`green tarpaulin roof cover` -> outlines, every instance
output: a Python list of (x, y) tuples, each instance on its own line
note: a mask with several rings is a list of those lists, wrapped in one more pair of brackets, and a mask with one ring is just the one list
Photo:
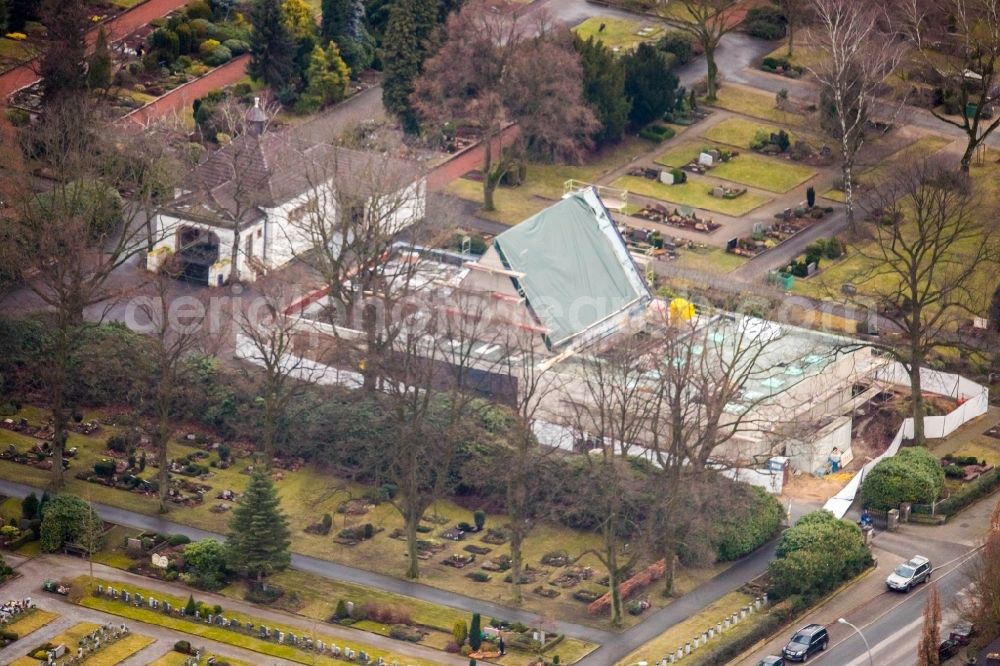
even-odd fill
[(549, 332), (548, 337), (551, 346), (558, 346), (585, 332), (618, 322), (617, 316), (649, 303), (651, 296), (614, 223), (594, 190), (584, 190), (568, 197), (496, 237), (494, 243), (506, 268), (524, 274), (517, 282), (532, 309)]

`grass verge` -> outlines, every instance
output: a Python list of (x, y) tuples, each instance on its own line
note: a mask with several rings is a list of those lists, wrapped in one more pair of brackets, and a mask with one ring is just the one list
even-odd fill
[(25, 616), (5, 627), (9, 631), (16, 633), (20, 639), (21, 639), (58, 618), (58, 614), (36, 608)]
[[(238, 646), (266, 655), (305, 664), (335, 665), (343, 662), (327, 656), (272, 642), (242, 633), (176, 616), (169, 616), (159, 612), (126, 604), (88, 593), (79, 601), (80, 605), (134, 620), (156, 625), (230, 645)], [(406, 657), (371, 648), (365, 644), (338, 639), (317, 633), (312, 638), (358, 651), (363, 650), (376, 659), (381, 656), (388, 662), (395, 660), (418, 666), (432, 666), (433, 662)], [(173, 597), (154, 591), (153, 596), (164, 601), (168, 601), (175, 607), (183, 607), (187, 600), (180, 597)], [(267, 622), (267, 626), (277, 631), (305, 634), (301, 628)], [(226, 617), (260, 625), (259, 619), (240, 613), (226, 612)], [(151, 591), (135, 586), (111, 582), (116, 587), (133, 593), (138, 592), (148, 597)], [(87, 587), (88, 577), (81, 577), (74, 581), (74, 586)], [(108, 586), (110, 582), (97, 579), (96, 583)]]
[[(571, 29), (583, 40), (593, 37), (597, 41), (602, 41), (608, 48), (623, 50), (631, 50), (644, 41), (649, 41), (659, 38), (664, 33), (661, 27), (643, 23), (643, 22), (598, 15), (586, 19)], [(640, 30), (651, 30), (643, 35), (637, 34)]]
[[(739, 156), (727, 162), (722, 162), (710, 170), (708, 175), (728, 181), (777, 193), (785, 193), (813, 177), (816, 172), (810, 167), (785, 160), (771, 158), (751, 152), (741, 152)], [(717, 147), (712, 144), (688, 141), (668, 149), (655, 159), (656, 163), (675, 168), (679, 168), (697, 158), (705, 147)]]
[(771, 200), (764, 196), (749, 192), (735, 199), (726, 199), (714, 197), (710, 194), (711, 185), (704, 180), (690, 181), (679, 185), (668, 186), (642, 177), (625, 176), (616, 180), (612, 185), (640, 195), (679, 205), (687, 206), (732, 216), (742, 216)]
[(793, 126), (804, 127), (808, 121), (804, 116), (776, 108), (775, 95), (760, 91), (754, 88), (731, 83), (727, 83), (717, 91), (717, 98), (711, 105), (745, 115), (766, 120), (785, 126)]

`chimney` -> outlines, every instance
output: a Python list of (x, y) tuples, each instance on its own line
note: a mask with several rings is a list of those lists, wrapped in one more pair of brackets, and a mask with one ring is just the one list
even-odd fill
[(263, 110), (260, 106), (260, 101), (259, 97), (254, 97), (254, 106), (248, 112), (246, 117), (249, 133), (254, 136), (258, 136), (263, 135), (267, 119)]

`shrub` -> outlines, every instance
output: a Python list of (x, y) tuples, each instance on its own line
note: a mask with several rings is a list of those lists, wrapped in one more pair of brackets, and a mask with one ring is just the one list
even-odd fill
[(751, 36), (761, 39), (768, 40), (776, 40), (784, 37), (786, 29), (782, 26), (775, 25), (764, 21), (744, 22), (744, 31)]
[(18, 128), (27, 126), (30, 122), (30, 113), (22, 109), (12, 108), (6, 109), (6, 116), (11, 125)]
[(138, 433), (134, 430), (129, 430), (127, 432), (113, 435), (108, 438), (106, 445), (107, 449), (118, 453), (127, 454), (132, 452), (138, 444), (140, 437)]
[[(249, 43), (244, 40), (236, 39), (227, 39), (221, 44), (230, 51), (232, 56), (237, 56), (249, 52)], [(241, 93), (234, 91), (234, 92), (238, 97), (249, 93)]]
[(339, 599), (336, 606), (333, 616), (335, 620), (341, 620), (349, 617), (346, 601), (343, 599)]
[(200, 54), (204, 55), (208, 54), (221, 45), (220, 41), (213, 39), (207, 39), (201, 43), (198, 50)]
[(468, 635), (468, 627), (464, 621), (457, 621), (453, 627), (452, 635), (456, 644), (460, 645), (464, 644)]
[(875, 465), (865, 478), (862, 487), (862, 500), (865, 507), (881, 510), (897, 508), (899, 504), (904, 502), (930, 504), (937, 499), (944, 485), (944, 472), (936, 458), (923, 448), (914, 447), (901, 450), (897, 455), (885, 458)]
[(112, 460), (105, 459), (94, 463), (93, 468), (96, 475), (104, 478), (108, 478), (115, 474), (116, 468), (116, 463)]
[(671, 172), (673, 179), (674, 184), (681, 184), (687, 182), (687, 173), (681, 169), (675, 167)]
[(185, 6), (185, 13), (188, 18), (193, 19), (209, 19), (212, 15), (212, 11), (208, 3), (204, 0), (192, 0)]
[(642, 138), (657, 143), (662, 142), (671, 138), (676, 134), (673, 128), (663, 125), (651, 125), (640, 130), (639, 135)]
[(784, 517), (784, 510), (779, 500), (773, 495), (758, 487), (750, 487), (745, 500), (740, 502), (746, 509), (721, 520), (715, 547), (719, 560), (726, 561), (738, 559), (754, 551), (776, 534)]
[(483, 530), (486, 523), (487, 515), (485, 511), (479, 509), (474, 511), (473, 515), (476, 531), (478, 532)]
[(830, 591), (842, 582), (855, 576), (871, 564), (871, 554), (857, 525), (850, 521), (837, 519), (831, 512), (821, 510), (803, 516), (793, 527), (786, 530), (779, 542), (775, 557), (768, 567), (769, 592), (779, 599), (798, 594), (806, 598), (814, 598)]
[(195, 35), (199, 38), (214, 36), (217, 30), (216, 26), (211, 22), (206, 19), (199, 18), (191, 20), (189, 24)]
[(198, 611), (198, 606), (193, 597), (193, 595), (189, 595), (189, 598), (186, 604), (185, 609), (185, 614), (190, 617), (196, 615)]
[(778, 7), (771, 5), (761, 5), (748, 10), (744, 20), (744, 30), (747, 34), (762, 39), (771, 40), (783, 38), (786, 33), (787, 19)]
[(325, 513), (322, 518), (321, 524), (324, 531), (324, 533), (328, 534), (332, 528), (333, 521), (332, 517), (329, 513)]
[(180, 640), (175, 643), (173, 647), (174, 651), (184, 654), (192, 654), (190, 641), (184, 640)]
[(676, 63), (679, 65), (687, 64), (693, 57), (693, 46), (691, 38), (687, 35), (678, 31), (670, 31), (663, 36), (659, 41), (657, 45), (660, 50), (673, 54), (676, 58)]
[(232, 52), (226, 47), (220, 45), (204, 56), (203, 55), (202, 61), (207, 65), (214, 67), (220, 66), (232, 59)]
[(39, 510), (39, 501), (37, 495), (33, 492), (31, 492), (23, 499), (21, 504), (22, 510), (22, 517), (26, 520), (33, 520), (38, 516)]
[(423, 638), (422, 632), (406, 625), (400, 624), (395, 624), (390, 627), (389, 636), (393, 639), (417, 643)]
[(408, 608), (391, 604), (380, 603), (373, 601), (365, 601), (356, 611), (356, 619), (364, 619), (388, 625), (396, 624), (405, 625), (409, 625), (413, 624), (412, 616), (411, 612)]
[(980, 478), (964, 487), (961, 491), (955, 493), (950, 497), (938, 503), (937, 510), (940, 514), (951, 516), (978, 499), (994, 491), (1000, 484), (1000, 468), (996, 468), (984, 474)]
[(955, 464), (951, 464), (943, 468), (946, 478), (960, 479), (964, 478), (965, 474), (965, 469)]
[(473, 651), (477, 651), (481, 648), (482, 640), (481, 617), (479, 613), (473, 613), (471, 623), (469, 629), (469, 637), (468, 639), (469, 645)]
[(816, 196), (815, 187), (809, 186), (806, 191), (807, 201), (807, 206), (812, 209), (815, 205)]

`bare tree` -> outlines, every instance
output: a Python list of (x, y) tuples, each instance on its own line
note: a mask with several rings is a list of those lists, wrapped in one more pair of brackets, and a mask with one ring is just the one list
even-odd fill
[(499, 371), (515, 379), (517, 393), (512, 406), (515, 422), (501, 461), (492, 461), (493, 468), (486, 473), (501, 475), (506, 487), (506, 509), (510, 519), (511, 575), (514, 604), (523, 604), (522, 580), (524, 543), (540, 517), (544, 517), (549, 501), (546, 495), (553, 490), (546, 482), (543, 467), (553, 452), (540, 447), (533, 428), (545, 413), (544, 403), (561, 390), (562, 380), (558, 373), (545, 361), (550, 356), (540, 351), (538, 334), (512, 325), (503, 335), (504, 356), (498, 367)]
[(934, 349), (959, 344), (954, 333), (964, 319), (982, 308), (981, 297), (975, 289), (976, 276), (991, 262), (995, 251), (992, 229), (983, 222), (982, 211), (966, 177), (939, 163), (925, 161), (902, 167), (874, 190), (871, 206), (875, 222), (873, 227), (874, 243), (859, 248), (869, 267), (857, 275), (856, 283), (863, 284), (875, 299), (881, 316), (891, 324), (886, 347), (909, 371), (911, 387), (915, 443), (924, 444), (924, 404), (921, 376), (929, 355)]
[[(269, 276), (255, 282), (255, 290), (258, 294), (247, 311), (237, 315), (237, 323), (243, 344), (238, 344), (238, 355), (258, 367), (260, 378), (255, 382), (261, 409), (260, 423), (259, 452), (265, 465), (270, 465), (276, 453), (277, 435), (282, 425), (303, 395), (303, 390), (314, 374), (315, 365), (308, 362), (303, 355), (295, 353), (297, 340), (303, 336), (294, 316), (284, 316), (284, 310), (291, 304), (282, 285)], [(300, 411), (304, 406), (298, 405), (295, 411)]]
[(912, 43), (919, 53), (923, 54), (925, 46), (925, 35), (928, 30), (928, 21), (932, 19), (932, 4), (926, 0), (897, 0), (893, 6), (893, 12), (896, 24), (901, 34)]
[(777, 0), (778, 4), (781, 8), (786, 18), (787, 38), (787, 56), (791, 58), (794, 54), (794, 48), (795, 30), (805, 18), (808, 2), (808, 0)]
[(646, 484), (642, 476), (636, 473), (630, 455), (636, 442), (641, 442), (654, 427), (663, 396), (661, 391), (649, 388), (643, 380), (646, 369), (639, 365), (634, 341), (622, 341), (614, 350), (601, 356), (585, 359), (581, 380), (566, 387), (566, 399), (572, 410), (574, 422), (584, 448), (594, 447), (585, 457), (586, 479), (577, 489), (580, 510), (590, 516), (601, 539), (601, 546), (584, 552), (596, 556), (608, 573), (611, 621), (615, 627), (623, 623), (623, 602), (620, 587), (626, 573), (639, 561), (644, 550), (638, 541), (644, 533), (644, 502), (638, 500), (646, 493)]
[(939, 655), (941, 614), (940, 601), (937, 585), (931, 584), (923, 612), (923, 625), (917, 652), (917, 666), (939, 666), (940, 662)]
[(707, 67), (707, 90), (706, 99), (713, 102), (716, 98), (718, 69), (715, 59), (715, 52), (723, 36), (741, 27), (742, 20), (735, 10), (740, 3), (736, 0), (680, 0), (679, 5), (684, 9), (680, 14), (683, 18), (665, 18), (666, 22), (674, 28), (690, 35), (703, 48)]
[[(74, 406), (70, 404), (68, 390), (73, 380), (73, 361), (88, 322), (101, 321), (115, 300), (135, 285), (112, 279), (117, 270), (145, 248), (142, 224), (137, 221), (139, 207), (123, 204), (118, 191), (127, 179), (109, 156), (116, 150), (93, 131), (93, 117), (85, 108), (54, 105), (37, 125), (25, 132), (25, 153), (41, 159), (54, 178), (48, 191), (21, 199), (18, 208), (1, 218), (24, 260), (28, 286), (53, 314), (48, 347), (40, 360), (53, 420), (52, 487), (58, 489), (63, 485), (62, 459)], [(28, 178), (19, 186), (32, 193), (35, 183)]]
[[(746, 461), (749, 456), (739, 448), (736, 439), (740, 433), (763, 429), (765, 417), (756, 409), (770, 397), (744, 398), (749, 381), (766, 377), (772, 371), (760, 358), (774, 345), (780, 344), (781, 335), (773, 327), (752, 325), (751, 320), (745, 318), (732, 323), (706, 309), (699, 318), (686, 321), (676, 313), (666, 325), (663, 339), (657, 341), (644, 358), (657, 375), (661, 396), (655, 421), (661, 424), (645, 436), (656, 467), (650, 472), (657, 477), (656, 492), (657, 548), (666, 565), (664, 595), (673, 594), (676, 555), (679, 548), (709, 556), (714, 529), (709, 507), (718, 506), (720, 486), (716, 478), (720, 470)], [(728, 407), (742, 403), (744, 408), (735, 412)]]
[(967, 598), (960, 610), (964, 619), (972, 623), (976, 630), (972, 638), (972, 646), (983, 647), (1000, 632), (1000, 503), (994, 507), (991, 515), (989, 529), (970, 576), (972, 583), (972, 592)]
[(174, 277), (161, 272), (150, 280), (150, 289), (140, 308), (146, 318), (150, 336), (153, 340), (153, 357), (156, 374), (152, 382), (152, 400), (156, 424), (152, 434), (152, 442), (156, 452), (158, 471), (159, 512), (164, 513), (168, 512), (169, 466), (168, 448), (175, 418), (174, 407), (179, 394), (190, 378), (186, 361), (189, 355), (197, 349), (202, 338), (205, 319), (205, 309), (200, 307), (188, 308), (179, 308), (173, 296)]
[(408, 297), (423, 262), (417, 252), (408, 261), (386, 262), (402, 232), (414, 243), (434, 244), (430, 227), (425, 221), (425, 182), (413, 165), (381, 156), (331, 148), (311, 157), (306, 201), (289, 213), (290, 231), (302, 241), (302, 259), (316, 270), (325, 282), (329, 302), (325, 318), (341, 347), (355, 347), (360, 353), (359, 362), (366, 390), (376, 389), (376, 359), (391, 346), (402, 325), (394, 316), (398, 311), (396, 305)]
[(810, 68), (820, 87), (820, 110), (826, 130), (840, 142), (842, 179), (849, 230), (855, 231), (854, 169), (856, 157), (864, 142), (869, 123), (878, 107), (878, 93), (885, 80), (898, 64), (904, 48), (891, 35), (881, 31), (879, 27), (888, 18), (877, 4), (842, 0), (811, 0), (818, 24), (814, 33), (824, 57), (820, 63)]
[(530, 23), (520, 11), (509, 3), (474, 0), (449, 16), (444, 43), (438, 53), (425, 63), (423, 76), (416, 81), (413, 102), (419, 114), (428, 125), (442, 126), (447, 123), (470, 123), (480, 131), (484, 153), (483, 174), (484, 209), (495, 210), (494, 191), (513, 165), (514, 152), (502, 150), (501, 135), (510, 124), (521, 123), (521, 146), (538, 149), (548, 157), (576, 158), (581, 148), (589, 145), (588, 137), (597, 127), (597, 120), (583, 102), (579, 58), (566, 40), (558, 40), (543, 16)]
[[(942, 122), (962, 130), (967, 135), (966, 147), (961, 160), (961, 170), (968, 172), (976, 149), (1000, 126), (1000, 114), (995, 114), (994, 105), (1000, 97), (1000, 0), (951, 0), (933, 5), (934, 13), (929, 16), (916, 5), (919, 0), (906, 0), (905, 4), (914, 3), (913, 9), (908, 11), (907, 34), (914, 36), (916, 45), (925, 60), (942, 78), (945, 95), (953, 96), (955, 113), (950, 114), (931, 107), (931, 113)], [(940, 57), (941, 51), (950, 57)]]

